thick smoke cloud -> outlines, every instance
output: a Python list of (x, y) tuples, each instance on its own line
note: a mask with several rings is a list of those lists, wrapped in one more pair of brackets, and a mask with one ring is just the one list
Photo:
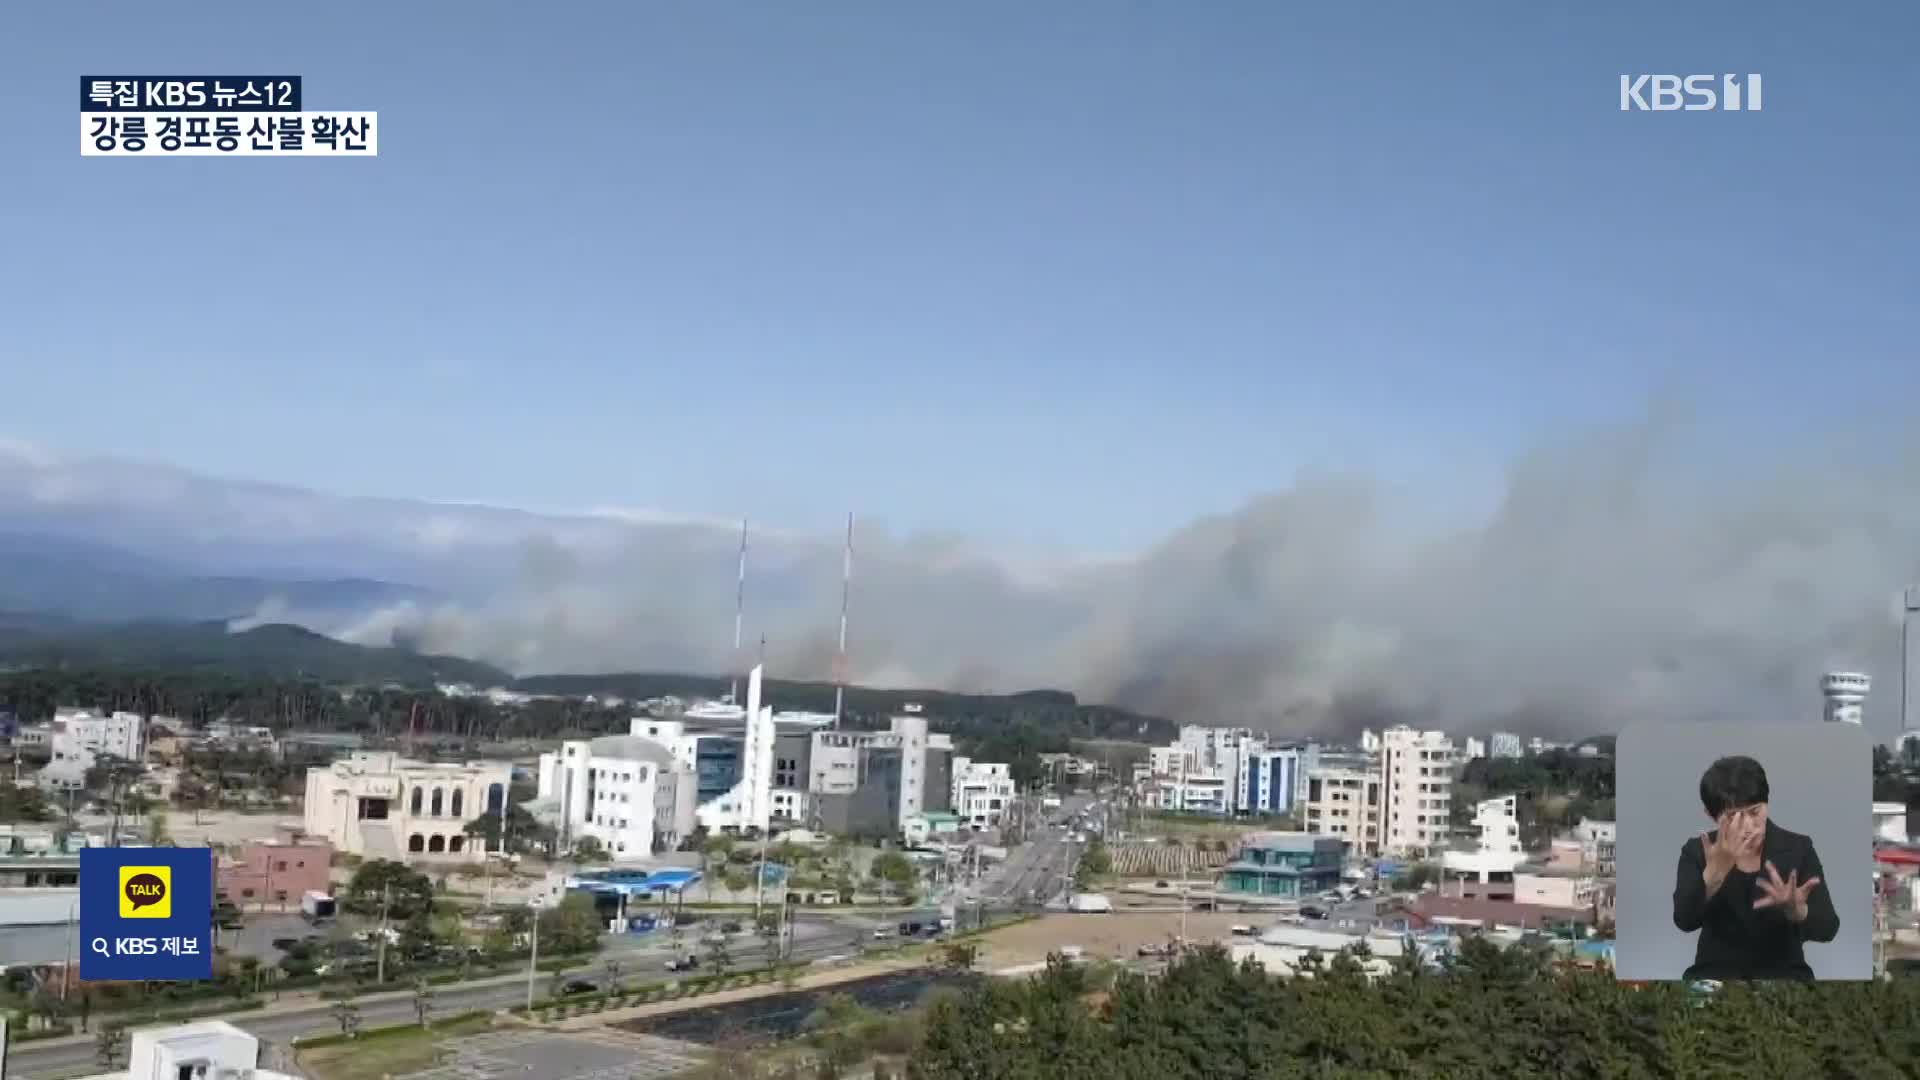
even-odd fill
[[(1311, 475), (1233, 512), (1188, 524), (1133, 560), (1084, 563), (1014, 558), (951, 538), (899, 536), (882, 524), (863, 525), (858, 541), (851, 636), (851, 675), (860, 683), (1001, 691), (1042, 685), (1181, 719), (1333, 734), (1399, 721), (1568, 736), (1615, 729), (1640, 719), (1747, 718), (1756, 722), (1814, 717), (1818, 675), (1831, 667), (1864, 670), (1877, 677), (1868, 720), (1882, 738), (1898, 726), (1898, 594), (1901, 583), (1920, 575), (1920, 470), (1804, 446), (1715, 457), (1680, 414), (1566, 436), (1515, 461), (1492, 511), (1449, 533), (1418, 531), (1377, 483), (1362, 475)], [(120, 505), (101, 465), (0, 454), (0, 505), (115, 521), (124, 534), (167, 536), (168, 513), (258, 556), (286, 541), (284, 524), (296, 509), (304, 530), (293, 540), (363, 564), (416, 566), (441, 582), (466, 582), (457, 601), (407, 604), (316, 627), (352, 639), (483, 657), (515, 671), (730, 670), (736, 532), (709, 522), (540, 517), (507, 510), (373, 503), (378, 530), (357, 531), (341, 523), (367, 519), (369, 502), (196, 479), (170, 484), (177, 498), (157, 508), (143, 473), (144, 492)], [(743, 663), (759, 652), (762, 638), (771, 671), (789, 678), (829, 678), (840, 597), (840, 538), (755, 533), (752, 550)], [(225, 511), (180, 495), (218, 487)], [(248, 530), (262, 520), (274, 523), (283, 539)]]

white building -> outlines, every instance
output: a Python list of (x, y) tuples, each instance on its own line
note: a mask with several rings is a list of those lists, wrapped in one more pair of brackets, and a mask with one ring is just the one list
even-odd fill
[(1382, 782), (1383, 807), (1381, 843), (1384, 850), (1391, 852), (1414, 852), (1445, 845), (1448, 837), (1451, 812), (1451, 768), (1454, 752), (1451, 739), (1442, 731), (1419, 731), (1402, 725), (1386, 730), (1381, 737), (1380, 773)]
[(1583, 867), (1602, 876), (1611, 876), (1615, 871), (1615, 852), (1617, 840), (1617, 826), (1616, 822), (1587, 819), (1579, 823), (1574, 832), (1581, 845), (1581, 859)]
[(638, 857), (674, 848), (698, 828), (712, 834), (737, 834), (809, 827), (897, 836), (908, 820), (951, 805), (951, 737), (929, 732), (927, 718), (912, 706), (884, 732), (836, 731), (831, 714), (779, 711), (762, 704), (763, 670), (749, 673), (746, 706), (714, 701), (632, 718), (628, 735), (569, 742), (540, 759), (538, 807), (551, 813), (564, 841), (592, 835), (614, 856)]
[(1003, 763), (974, 762), (965, 757), (955, 756), (952, 761), (951, 807), (962, 823), (976, 829), (990, 828), (998, 824), (1006, 808), (1011, 805), (1016, 793), (1016, 785), (1010, 774), (1010, 766)]
[(109, 755), (125, 761), (138, 763), (144, 759), (144, 721), (139, 714), (121, 711), (104, 716), (85, 710), (60, 709), (56, 712), (50, 743), (56, 761), (84, 758), (90, 766), (97, 757)]
[(1200, 772), (1196, 771), (1170, 777), (1156, 777), (1150, 780), (1148, 789), (1143, 796), (1143, 804), (1152, 808), (1197, 813), (1227, 814), (1232, 810), (1231, 796), (1233, 787), (1231, 777), (1220, 772)]
[(1360, 749), (1364, 752), (1371, 754), (1380, 752), (1381, 747), (1381, 739), (1379, 735), (1370, 729), (1363, 729), (1360, 738)]
[(1863, 706), (1870, 690), (1871, 681), (1868, 675), (1851, 672), (1831, 672), (1822, 676), (1820, 686), (1824, 701), (1824, 720), (1829, 723), (1846, 723), (1858, 726), (1863, 723)]
[(1494, 732), (1491, 737), (1489, 747), (1489, 755), (1494, 759), (1511, 758), (1521, 758), (1524, 754), (1524, 743), (1519, 735), (1506, 732)]
[(49, 738), (51, 759), (38, 778), (43, 784), (58, 789), (83, 787), (85, 773), (105, 756), (139, 764), (144, 758), (144, 722), (140, 715), (128, 712), (117, 712), (104, 716), (83, 709), (59, 709), (52, 723)]
[(1488, 746), (1486, 740), (1470, 736), (1465, 739), (1462, 754), (1462, 760), (1475, 760), (1487, 758), (1489, 754)]
[(203, 1021), (186, 1024), (134, 1030), (129, 1034), (128, 1067), (123, 1071), (95, 1074), (82, 1080), (297, 1080), (294, 1076), (262, 1067), (260, 1041), (251, 1034), (223, 1021)]
[(511, 780), (511, 765), (498, 762), (435, 764), (404, 759), (391, 752), (359, 752), (326, 766), (308, 769), (305, 808), (305, 832), (327, 838), (337, 850), (362, 857), (408, 861), (477, 859), (483, 855), (481, 839), (467, 837), (464, 826), (485, 814), (499, 814)]
[(541, 804), (552, 803), (558, 812), (562, 845), (570, 846), (584, 837), (594, 837), (613, 858), (643, 856), (676, 847), (682, 838), (678, 825), (695, 818), (693, 771), (680, 769), (670, 748), (638, 735), (614, 736), (564, 742), (559, 753), (541, 755), (538, 799)]

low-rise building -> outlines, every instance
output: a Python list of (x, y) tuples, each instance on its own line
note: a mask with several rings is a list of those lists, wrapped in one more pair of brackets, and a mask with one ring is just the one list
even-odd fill
[(1340, 884), (1345, 844), (1337, 837), (1310, 833), (1272, 831), (1251, 833), (1241, 839), (1239, 849), (1221, 871), (1215, 888), (1221, 893), (1280, 899), (1299, 899), (1316, 895)]
[(242, 909), (257, 905), (285, 910), (298, 907), (302, 896), (309, 891), (331, 892), (330, 866), (333, 848), (327, 840), (288, 828), (272, 839), (245, 842), (233, 856), (223, 860), (216, 873), (216, 883), (221, 893), (231, 902)]
[(512, 767), (505, 762), (431, 763), (409, 760), (390, 752), (361, 752), (307, 772), (305, 832), (326, 839), (339, 851), (357, 856), (408, 861), (477, 859), (483, 855), (481, 837), (467, 837), (465, 825), (485, 814), (498, 814), (507, 796)]
[(1583, 821), (1575, 828), (1575, 837), (1580, 840), (1583, 869), (1601, 876), (1612, 877), (1615, 872), (1615, 851), (1617, 839), (1617, 827), (1615, 822), (1589, 819)]
[(963, 823), (975, 829), (986, 829), (998, 825), (1007, 807), (1011, 806), (1016, 794), (1016, 785), (1010, 774), (1010, 766), (1003, 763), (976, 762), (962, 756), (955, 756), (953, 762), (950, 806)]
[(246, 1078), (250, 1080), (296, 1080), (293, 1076), (264, 1067), (258, 1038), (224, 1021), (204, 1021), (187, 1024), (134, 1030), (130, 1034), (127, 1056), (128, 1068), (122, 1071), (95, 1074), (79, 1080), (221, 1080), (225, 1078)]

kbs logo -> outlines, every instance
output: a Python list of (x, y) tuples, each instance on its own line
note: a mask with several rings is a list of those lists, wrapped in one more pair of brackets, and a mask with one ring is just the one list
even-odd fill
[(171, 919), (171, 866), (123, 866), (119, 868), (120, 893), (118, 914), (122, 918), (146, 918)]
[(1620, 111), (1762, 111), (1762, 75), (1748, 73), (1744, 87), (1740, 75), (1624, 75), (1620, 77)]

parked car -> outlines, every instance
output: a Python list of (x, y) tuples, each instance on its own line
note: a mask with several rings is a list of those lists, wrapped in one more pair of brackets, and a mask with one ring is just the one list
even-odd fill
[(1303, 918), (1313, 920), (1323, 920), (1329, 917), (1327, 911), (1317, 906), (1307, 905), (1299, 908), (1299, 913)]
[(583, 979), (573, 979), (566, 982), (559, 991), (562, 996), (569, 996), (597, 992), (599, 988), (593, 982)]
[(666, 965), (666, 969), (670, 972), (682, 972), (696, 970), (699, 966), (699, 960), (697, 956), (689, 954), (684, 956), (677, 957), (669, 960)]

